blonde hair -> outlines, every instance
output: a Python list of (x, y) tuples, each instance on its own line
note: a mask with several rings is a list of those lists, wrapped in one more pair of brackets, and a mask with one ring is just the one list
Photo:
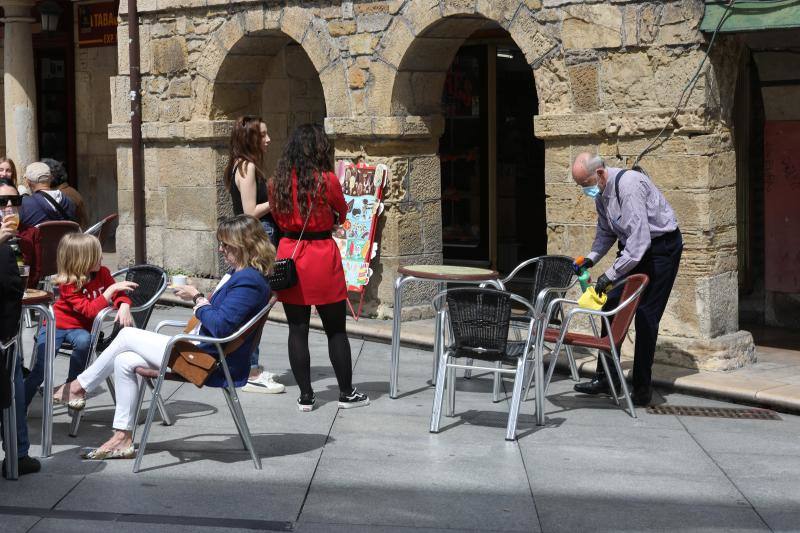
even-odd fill
[(248, 215), (238, 215), (221, 221), (217, 231), (217, 240), (226, 247), (234, 257), (238, 266), (252, 267), (265, 276), (269, 273), (275, 259), (276, 251), (261, 223), (253, 217)]
[(70, 233), (63, 236), (58, 246), (57, 253), (57, 274), (54, 280), (56, 284), (75, 284), (78, 290), (85, 284), (89, 277), (91, 269), (101, 260), (102, 254), (101, 244), (97, 237), (80, 233)]

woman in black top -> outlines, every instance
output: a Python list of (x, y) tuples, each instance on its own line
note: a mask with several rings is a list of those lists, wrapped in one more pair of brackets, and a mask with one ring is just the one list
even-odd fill
[(261, 161), (271, 140), (265, 123), (260, 117), (244, 116), (237, 119), (231, 136), (229, 161), (225, 170), (224, 183), (231, 195), (234, 214), (247, 214), (260, 220), (275, 247), (278, 241), (277, 228), (270, 212), (270, 207), (267, 197), (266, 179), (259, 167)]
[[(242, 116), (236, 120), (231, 137), (230, 146), (230, 155), (224, 176), (224, 183), (231, 196), (233, 210), (236, 215), (246, 214), (260, 220), (273, 246), (277, 246), (279, 237), (267, 197), (266, 179), (259, 167), (270, 141), (266, 125), (260, 117)], [(282, 393), (285, 389), (284, 385), (275, 381), (275, 375), (263, 369), (259, 363), (259, 351), (257, 347), (251, 355), (251, 369), (247, 384), (242, 388), (243, 392), (267, 393)]]

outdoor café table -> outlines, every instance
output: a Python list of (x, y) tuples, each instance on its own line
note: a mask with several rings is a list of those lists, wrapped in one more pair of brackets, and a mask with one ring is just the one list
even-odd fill
[(23, 313), (30, 309), (40, 312), (40, 318), (44, 318), (46, 334), (44, 365), (44, 384), (42, 426), (41, 457), (47, 457), (51, 456), (52, 440), (53, 394), (53, 367), (55, 356), (55, 319), (52, 307), (54, 299), (53, 293), (35, 289), (28, 289), (25, 293), (22, 302)]
[[(398, 268), (399, 277), (394, 282), (394, 300), (390, 371), (390, 398), (397, 399), (401, 323), (403, 286), (409, 281), (422, 281), (436, 283), (438, 288), (442, 290), (447, 282), (470, 284), (490, 284), (501, 290), (505, 288), (498, 278), (498, 273), (490, 269), (471, 267), (444, 265), (411, 265)], [(441, 321), (437, 318), (435, 323), (434, 356), (439, 353), (438, 346), (441, 341)], [(434, 373), (436, 370), (436, 361), (434, 361)]]

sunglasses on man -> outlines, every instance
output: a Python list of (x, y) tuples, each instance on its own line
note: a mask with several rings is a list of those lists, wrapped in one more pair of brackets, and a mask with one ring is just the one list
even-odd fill
[(22, 203), (22, 197), (19, 195), (0, 195), (0, 207), (4, 207), (9, 205), (14, 206), (20, 206)]

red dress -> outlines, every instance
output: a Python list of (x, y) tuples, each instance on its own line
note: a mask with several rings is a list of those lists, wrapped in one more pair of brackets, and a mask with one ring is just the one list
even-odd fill
[[(298, 241), (292, 238), (282, 237), (277, 248), (277, 259), (290, 258), (297, 244), (294, 259), (298, 275), (298, 284), (288, 289), (276, 292), (279, 301), (290, 304), (303, 305), (321, 305), (339, 302), (347, 298), (347, 292), (341, 257), (338, 247), (333, 239)], [(307, 232), (316, 232), (331, 231), (334, 224), (334, 212), (338, 214), (339, 223), (344, 222), (348, 209), (339, 183), (334, 173), (328, 172), (323, 174), (326, 182), (326, 194), (317, 198), (305, 230)], [(280, 230), (299, 233), (303, 227), (304, 219), (300, 214), (297, 199), (297, 179), (293, 172), (292, 181), (292, 196), (293, 208), (291, 213), (280, 213), (273, 210), (272, 214)], [(270, 203), (274, 205), (270, 189)]]

